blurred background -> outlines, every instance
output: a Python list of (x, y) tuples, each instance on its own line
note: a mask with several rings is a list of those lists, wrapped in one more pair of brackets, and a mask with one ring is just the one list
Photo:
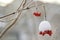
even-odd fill
[[(29, 6), (30, 7), (30, 6), (34, 6), (35, 5), (35, 3), (40, 6), (37, 6), (37, 10), (38, 12), (41, 12), (41, 16), (38, 17), (33, 15), (34, 12), (36, 11), (36, 7), (34, 7), (27, 10), (24, 10), (24, 11), (23, 10), (21, 16), (19, 17), (18, 21), (14, 24), (13, 27), (10, 28), (4, 35), (0, 40), (59, 40), (60, 39), (60, 4), (59, 3), (45, 3), (45, 2), (40, 2), (39, 0), (37, 3), (36, 1), (32, 1), (32, 2), (30, 2), (31, 0), (28, 0), (26, 1), (26, 5), (27, 5), (27, 3), (29, 3), (30, 2), (32, 4)], [(44, 10), (43, 7), (40, 5), (39, 4), (45, 5), (45, 8), (46, 8), (46, 15), (47, 15), (47, 20), (51, 23), (52, 29), (53, 30), (53, 35), (51, 36), (46, 35), (46, 36), (41, 36), (41, 35), (39, 35), (39, 25), (41, 21), (43, 21), (44, 20)], [(9, 14), (9, 13), (15, 12), (20, 5), (22, 1), (22, 0), (12, 0), (13, 2), (10, 3), (9, 4), (5, 4), (4, 3), (2, 4), (0, 1), (0, 17)], [(16, 14), (13, 15), (4, 19), (0, 19), (0, 20), (4, 20), (5, 22), (2, 22), (0, 21), (0, 32), (2, 32), (2, 30), (5, 28), (6, 24), (9, 25), (8, 23), (11, 23), (6, 21), (7, 21), (16, 17)], [(9, 2), (8, 0), (7, 2)], [(35, 2), (35, 3), (34, 3)], [(44, 4), (43, 4), (44, 3)], [(3, 4), (4, 4), (4, 5)]]

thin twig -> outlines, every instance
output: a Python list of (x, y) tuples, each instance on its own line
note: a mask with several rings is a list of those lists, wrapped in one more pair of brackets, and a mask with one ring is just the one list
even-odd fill
[(32, 4), (30, 3), (34, 0), (32, 0), (25, 5), (26, 6), (28, 6), (30, 4)]
[(44, 13), (45, 13), (44, 20), (47, 20), (46, 16), (46, 12), (45, 5), (43, 5)]
[(16, 12), (18, 11), (19, 13), (19, 10), (22, 5), (23, 3), (23, 6), (25, 2), (24, 1), (26, 0), (23, 0), (20, 5)]
[(9, 22), (15, 20), (13, 19), (5, 21), (4, 20), (0, 20), (0, 22)]
[(10, 16), (16, 13), (14, 11), (13, 13), (0, 17), (0, 19)]

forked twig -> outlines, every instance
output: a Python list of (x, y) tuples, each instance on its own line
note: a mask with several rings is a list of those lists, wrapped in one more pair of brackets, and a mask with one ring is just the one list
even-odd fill
[(10, 14), (0, 17), (0, 19), (10, 16), (14, 14), (18, 11), (19, 11), (20, 8), (25, 0), (23, 1), (22, 1), (21, 5), (19, 7), (16, 12), (14, 12)]
[[(6, 32), (14, 25), (20, 16), (21, 14), (21, 10), (20, 12), (15, 20), (6, 28), (0, 33), (0, 40)], [(22, 2), (19, 8), (22, 6), (23, 6), (24, 3)], [(24, 1), (26, 0), (22, 0)], [(23, 9), (23, 8), (22, 7), (22, 9)]]
[(0, 38), (2, 38), (5, 33), (15, 24), (19, 17), (20, 17), (21, 13), (19, 13), (16, 19), (6, 28), (0, 33)]

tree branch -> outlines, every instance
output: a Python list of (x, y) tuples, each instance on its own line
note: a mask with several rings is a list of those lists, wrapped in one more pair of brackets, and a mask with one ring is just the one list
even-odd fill
[[(16, 19), (8, 26), (6, 26), (8, 27), (4, 29), (0, 34), (0, 40), (6, 32), (14, 25), (20, 16), (22, 11), (19, 11), (21, 12), (17, 12), (19, 13)], [(19, 8), (24, 5), (22, 4), (22, 2), (21, 5)], [(24, 1), (25, 0), (23, 0), (23, 1)], [(23, 9), (23, 8), (22, 7), (22, 9)]]

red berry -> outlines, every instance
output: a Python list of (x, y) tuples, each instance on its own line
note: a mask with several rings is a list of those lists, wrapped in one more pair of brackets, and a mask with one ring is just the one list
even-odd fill
[(44, 32), (50, 36), (52, 35), (52, 31), (50, 30), (45, 30)]
[(45, 32), (43, 32), (42, 35), (43, 37), (45, 34)]
[(36, 17), (41, 16), (41, 13), (37, 12), (34, 12), (33, 15), (38, 16)]
[(53, 35), (52, 34), (52, 31), (49, 31), (49, 36)]
[(38, 33), (41, 34), (42, 34), (42, 30), (41, 32)]

